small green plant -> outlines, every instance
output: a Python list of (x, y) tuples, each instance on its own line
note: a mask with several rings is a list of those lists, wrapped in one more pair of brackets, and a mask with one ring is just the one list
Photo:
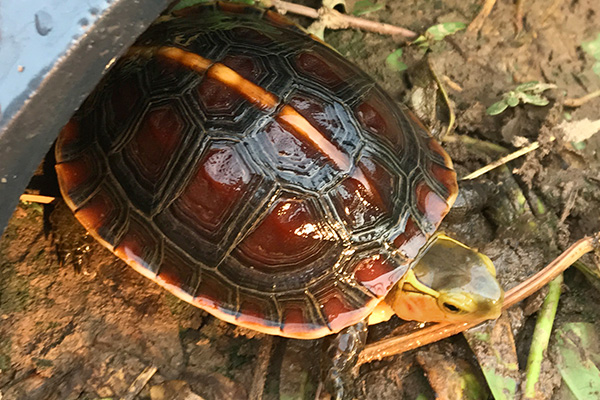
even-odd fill
[(385, 3), (375, 3), (370, 0), (358, 0), (354, 5), (353, 9), (352, 14), (356, 16), (359, 16), (378, 11), (385, 7)]
[(407, 69), (407, 65), (401, 61), (402, 53), (403, 55), (403, 50), (401, 49), (397, 49), (389, 55), (386, 59), (386, 63), (389, 68), (393, 70), (398, 72), (403, 71)]
[(596, 61), (593, 66), (592, 69), (594, 73), (600, 76), (600, 32), (595, 39), (588, 42), (583, 42), (581, 46), (583, 50), (595, 59)]
[(425, 34), (420, 36), (411, 43), (416, 44), (423, 48), (428, 48), (434, 43), (442, 40), (446, 37), (466, 28), (466, 24), (461, 22), (446, 22), (448, 23), (443, 23), (432, 26), (426, 30)]
[(552, 84), (540, 83), (536, 81), (532, 81), (518, 85), (515, 89), (504, 94), (501, 100), (493, 104), (487, 108), (486, 113), (489, 115), (497, 115), (503, 112), (509, 107), (516, 107), (519, 103), (528, 104), (532, 104), (538, 106), (546, 106), (550, 101), (541, 94), (546, 90), (556, 88), (556, 85)]

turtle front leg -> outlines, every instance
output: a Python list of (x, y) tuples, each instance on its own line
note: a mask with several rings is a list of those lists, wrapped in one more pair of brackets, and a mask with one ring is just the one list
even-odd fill
[(366, 343), (368, 322), (364, 320), (352, 326), (349, 326), (330, 338), (327, 338), (324, 344), (321, 365), (321, 374), (325, 389), (331, 394), (332, 399), (339, 400), (351, 399), (355, 397), (355, 388), (353, 370), (356, 364), (359, 355)]

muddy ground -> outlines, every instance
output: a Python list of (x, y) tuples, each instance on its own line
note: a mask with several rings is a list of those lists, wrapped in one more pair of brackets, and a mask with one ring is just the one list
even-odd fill
[[(82, 399), (119, 398), (144, 368), (153, 365), (159, 369), (138, 398), (150, 399), (150, 387), (175, 378), (188, 382), (192, 391), (206, 399), (244, 399), (261, 392), (261, 365), (266, 367), (263, 399), (314, 399), (318, 384), (319, 341), (270, 340), (226, 324), (182, 302), (132, 270), (88, 237), (61, 206), (52, 218), (57, 231), (46, 237), (41, 206), (20, 204), (0, 242), (0, 399)], [(582, 51), (581, 44), (600, 34), (600, 3), (596, 0), (523, 0), (523, 31), (517, 35), (515, 2), (500, 0), (478, 33), (460, 33), (430, 46), (430, 62), (445, 85), (457, 116), (456, 132), (443, 143), (453, 158), (460, 177), (504, 155), (500, 146), (509, 152), (537, 140), (541, 148), (484, 177), (495, 193), (481, 213), (472, 213), (443, 228), (487, 253), (497, 265), (500, 279), (507, 289), (543, 266), (574, 241), (600, 230), (600, 134), (585, 140), (564, 140), (564, 132), (556, 127), (560, 122), (600, 118), (600, 98), (576, 108), (563, 108), (564, 98), (576, 98), (600, 89), (600, 77), (592, 72), (593, 59)], [(426, 399), (453, 396), (430, 388), (424, 370), (434, 385), (443, 368), (467, 372), (484, 387), (475, 398), (489, 398), (479, 364), (461, 335), (387, 360), (363, 365), (356, 380), (360, 399)], [(347, 30), (327, 33), (324, 39), (368, 72), (400, 102), (408, 102), (416, 70), (425, 50), (405, 46), (403, 39)], [(419, 32), (436, 23), (460, 21), (468, 24), (478, 13), (481, 1), (388, 0), (382, 10), (372, 13), (367, 18), (403, 26)], [(600, 296), (592, 281), (573, 268), (566, 273), (555, 328), (569, 322), (590, 322), (600, 332)], [(493, 117), (486, 115), (485, 108), (500, 99), (502, 94), (529, 80), (556, 84), (557, 89), (545, 92), (551, 103), (546, 107), (520, 106)], [(510, 313), (520, 369), (524, 369), (538, 302), (535, 298)], [(540, 398), (569, 398), (555, 367), (552, 341), (542, 375)], [(386, 56), (403, 45), (407, 72), (392, 71), (385, 63)], [(390, 333), (391, 327), (371, 330), (370, 341)], [(589, 255), (582, 260), (589, 268), (598, 268), (597, 260)]]

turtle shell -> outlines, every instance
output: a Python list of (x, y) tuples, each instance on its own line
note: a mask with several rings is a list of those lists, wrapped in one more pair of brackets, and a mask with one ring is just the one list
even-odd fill
[(397, 105), (374, 81), (334, 50), (276, 13), (238, 5), (218, 3), (187, 8), (158, 19), (114, 66), (59, 135), (56, 148), (58, 178), (64, 198), (84, 227), (130, 266), (183, 299), (228, 322), (271, 334), (300, 338), (322, 337), (364, 319), (407, 271), (454, 201), (458, 189), (450, 158), (413, 115)]

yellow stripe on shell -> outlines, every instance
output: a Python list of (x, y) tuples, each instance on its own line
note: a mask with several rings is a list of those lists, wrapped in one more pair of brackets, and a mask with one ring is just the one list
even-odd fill
[(167, 47), (165, 46), (158, 49), (156, 54), (163, 57), (176, 61), (193, 70), (200, 73), (206, 73), (207, 76), (224, 84), (234, 90), (251, 103), (263, 110), (272, 109), (278, 104), (279, 100), (275, 95), (265, 90), (259, 86), (251, 82), (232, 69), (220, 63), (215, 63), (194, 53), (190, 52), (174, 47)]
[(340, 150), (317, 129), (291, 106), (287, 105), (282, 108), (280, 113), (276, 116), (276, 120), (285, 124), (293, 128), (294, 132), (290, 133), (298, 133), (321, 153), (331, 160), (340, 170), (345, 171), (349, 170), (352, 162), (346, 154)]
[[(215, 63), (194, 53), (188, 52), (175, 47), (162, 47), (155, 51), (157, 55), (176, 61), (199, 73), (205, 73), (209, 77), (222, 83), (234, 90), (255, 106), (264, 110), (272, 109), (277, 106), (279, 99), (273, 94), (246, 79), (232, 69), (220, 63)], [(305, 118), (291, 106), (285, 105), (275, 118), (280, 122), (292, 128), (293, 132), (308, 142), (329, 159), (342, 171), (346, 171), (350, 169), (352, 162), (346, 154), (338, 148)]]

